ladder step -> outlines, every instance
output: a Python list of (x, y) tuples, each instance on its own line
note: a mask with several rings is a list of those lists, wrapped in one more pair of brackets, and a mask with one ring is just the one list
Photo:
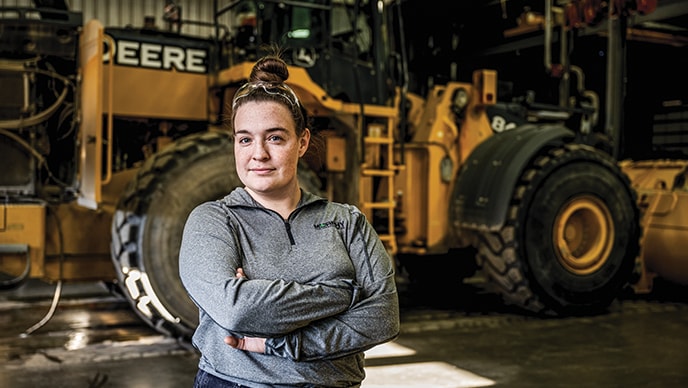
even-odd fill
[(381, 145), (388, 144), (393, 144), (394, 141), (393, 138), (387, 137), (364, 137), (364, 143), (367, 144), (383, 144)]
[(395, 171), (393, 170), (370, 169), (369, 169), (363, 169), (361, 173), (365, 176), (383, 176), (390, 177), (395, 175)]
[(362, 207), (369, 209), (392, 209), (397, 205), (393, 202), (367, 202), (362, 204)]

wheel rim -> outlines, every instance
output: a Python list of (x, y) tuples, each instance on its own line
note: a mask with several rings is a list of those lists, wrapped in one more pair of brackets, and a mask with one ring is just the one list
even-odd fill
[(562, 266), (574, 274), (583, 275), (591, 273), (599, 269), (606, 261), (612, 248), (614, 237), (614, 233), (611, 214), (603, 202), (593, 196), (582, 196), (574, 199), (565, 204), (555, 220), (554, 231), (554, 236), (557, 258)]

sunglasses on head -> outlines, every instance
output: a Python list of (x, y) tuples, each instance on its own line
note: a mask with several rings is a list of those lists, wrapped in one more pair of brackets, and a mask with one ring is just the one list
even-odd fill
[(273, 84), (262, 82), (248, 82), (241, 86), (237, 91), (234, 96), (232, 104), (232, 109), (235, 109), (238, 101), (242, 98), (249, 96), (256, 93), (264, 93), (269, 95), (278, 96), (284, 99), (293, 107), (300, 108), (300, 103), (294, 91), (290, 87), (283, 83), (277, 84)]

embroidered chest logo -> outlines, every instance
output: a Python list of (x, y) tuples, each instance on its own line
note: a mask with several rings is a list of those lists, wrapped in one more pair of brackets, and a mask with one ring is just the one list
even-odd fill
[(344, 222), (342, 221), (330, 221), (321, 223), (317, 224), (314, 224), (314, 228), (317, 229), (324, 229), (328, 228), (333, 227), (337, 229), (343, 229), (344, 227)]

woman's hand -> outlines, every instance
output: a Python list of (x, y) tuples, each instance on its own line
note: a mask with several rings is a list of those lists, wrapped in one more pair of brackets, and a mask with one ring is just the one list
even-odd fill
[[(225, 336), (224, 342), (228, 345), (234, 348), (239, 350), (243, 350), (252, 352), (263, 353), (265, 352), (265, 338), (251, 337), (245, 337), (241, 338), (232, 336)], [(237, 278), (246, 278), (246, 277), (241, 267), (237, 269), (235, 276)]]
[(265, 338), (247, 337), (240, 338), (232, 336), (225, 336), (224, 342), (228, 345), (236, 349), (241, 350), (260, 353), (265, 353)]

